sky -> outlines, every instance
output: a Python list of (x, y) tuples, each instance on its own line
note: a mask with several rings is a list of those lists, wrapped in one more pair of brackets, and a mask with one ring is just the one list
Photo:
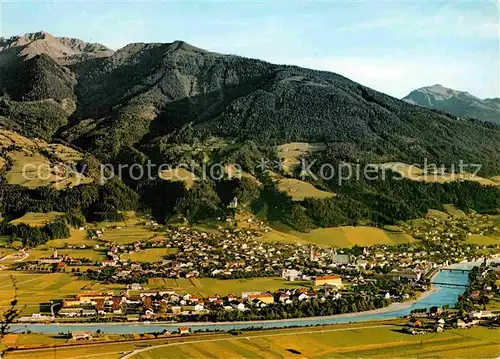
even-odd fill
[(43, 30), (57, 36), (75, 37), (90, 42), (98, 42), (116, 50), (130, 42), (169, 42), (180, 40), (212, 51), (262, 59), (275, 63), (290, 64), (336, 72), (362, 84), (400, 98), (417, 88), (437, 84), (471, 93), (481, 98), (500, 97), (499, 0), (458, 0), (382, 1), (366, 0), (350, 1), (328, 0), (244, 0), (117, 1), (106, 0), (72, 1), (0, 0), (0, 36), (7, 37)]

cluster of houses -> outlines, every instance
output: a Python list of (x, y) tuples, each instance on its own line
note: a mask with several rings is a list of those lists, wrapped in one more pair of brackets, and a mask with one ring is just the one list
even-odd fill
[[(438, 266), (454, 260), (444, 255), (441, 247), (429, 248), (409, 245), (391, 246), (381, 245), (363, 248), (362, 253), (356, 253), (351, 249), (323, 248), (308, 244), (278, 243), (263, 242), (260, 238), (262, 234), (261, 229), (228, 229), (220, 228), (220, 233), (199, 231), (186, 226), (173, 229), (159, 227), (158, 223), (151, 221), (147, 225), (153, 230), (161, 229), (162, 235), (158, 234), (148, 240), (127, 244), (114, 244), (103, 240), (104, 229), (92, 231), (92, 238), (101, 239), (99, 251), (105, 250), (108, 258), (92, 265), (94, 270), (100, 272), (106, 267), (115, 267), (114, 275), (109, 280), (121, 283), (133, 283), (138, 275), (148, 278), (156, 277), (171, 278), (213, 277), (217, 278), (266, 277), (282, 277), (288, 280), (310, 280), (315, 277), (329, 275), (336, 273), (345, 275), (354, 271), (363, 273), (378, 272), (387, 273), (387, 267), (391, 271), (390, 275), (396, 280), (404, 278), (417, 282), (422, 275), (433, 270)], [(66, 256), (58, 256), (56, 251), (50, 258), (40, 258), (36, 264), (25, 261), (21, 270), (35, 270), (41, 266), (48, 265), (63, 268), (67, 266), (80, 266), (89, 262), (77, 257), (79, 252), (75, 250), (72, 257)], [(130, 260), (129, 254), (145, 250), (150, 248), (170, 248), (175, 250), (161, 260), (146, 265)], [(462, 253), (473, 254), (472, 247), (460, 241), (445, 242), (445, 245), (455, 246), (446, 253), (457, 253), (456, 259), (463, 259)], [(454, 238), (454, 233), (446, 227), (437, 227), (434, 223), (427, 236), (434, 231), (447, 231), (441, 237)], [(418, 237), (424, 235), (422, 229), (416, 228), (407, 229)], [(439, 219), (430, 218), (425, 221), (434, 221)]]
[[(290, 280), (309, 280), (315, 276), (328, 275), (336, 272), (376, 270), (380, 268), (399, 268), (405, 271), (425, 271), (435, 268), (434, 264), (426, 260), (427, 251), (409, 248), (394, 252), (389, 246), (380, 246), (372, 249), (364, 248), (363, 253), (356, 256), (347, 249), (323, 248), (312, 245), (262, 242), (259, 238), (260, 233), (249, 231), (231, 231), (226, 229), (223, 236), (217, 234), (198, 231), (187, 227), (183, 227), (176, 229), (167, 229), (163, 236), (156, 236), (148, 241), (117, 245), (110, 244), (107, 251), (108, 259), (100, 263), (102, 268), (110, 266), (117, 268), (114, 279), (118, 282), (125, 282), (138, 273), (147, 277), (189, 278), (196, 277), (236, 278), (247, 277), (264, 277), (281, 276)], [(148, 263), (147, 269), (140, 263), (122, 259), (124, 254), (137, 252), (149, 248), (175, 248), (175, 253), (170, 254), (162, 260), (155, 263)], [(282, 274), (284, 270), (289, 271), (286, 275)]]
[[(349, 299), (353, 292), (353, 288), (358, 287), (357, 293), (368, 297), (374, 295), (387, 300), (400, 301), (410, 299), (408, 294), (401, 295), (389, 293), (389, 289), (379, 290), (374, 286), (376, 279), (365, 279), (360, 276), (353, 278), (347, 283), (342, 282), (345, 277), (334, 274), (316, 276), (310, 279), (311, 287), (307, 287), (283, 289), (271, 292), (250, 291), (244, 292), (239, 296), (232, 294), (225, 296), (215, 295), (208, 297), (202, 297), (188, 293), (182, 293), (172, 290), (149, 290), (137, 283), (129, 284), (127, 290), (121, 293), (82, 292), (70, 298), (63, 299), (60, 305), (56, 304), (51, 317), (38, 316), (26, 317), (21, 321), (53, 321), (56, 317), (77, 319), (86, 318), (114, 318), (118, 320), (164, 320), (177, 319), (181, 316), (188, 316), (208, 314), (218, 311), (237, 311), (258, 310), (277, 303), (286, 305), (298, 302), (316, 300), (323, 302), (327, 300), (339, 300), (344, 297)], [(283, 269), (282, 276), (290, 280), (305, 279), (301, 272), (294, 269)], [(414, 280), (419, 280), (411, 272), (402, 271), (395, 277), (399, 278), (405, 275)], [(394, 288), (398, 287), (398, 278), (394, 283)], [(425, 286), (420, 289), (425, 291)]]
[[(485, 248), (485, 245), (475, 245), (467, 242), (466, 239), (473, 235), (483, 235), (487, 236), (500, 231), (500, 227), (496, 226), (489, 216), (473, 213), (467, 214), (463, 213), (459, 216), (433, 216), (420, 220), (417, 226), (409, 222), (402, 224), (403, 229), (415, 238), (419, 239), (432, 251), (437, 252), (436, 255), (432, 255), (428, 258), (436, 263), (450, 262), (476, 261), (479, 256), (478, 251)], [(498, 248), (500, 245), (493, 245)]]
[[(326, 285), (333, 288), (341, 288), (343, 284), (340, 275), (353, 285), (376, 281), (382, 274), (397, 282), (412, 283), (418, 291), (425, 288), (421, 281), (424, 275), (433, 271), (441, 264), (447, 264), (448, 260), (440, 247), (407, 245), (391, 246), (382, 245), (353, 249), (325, 248), (297, 243), (271, 243), (260, 240), (261, 232), (255, 229), (241, 230), (220, 228), (220, 233), (199, 231), (188, 227), (175, 228), (161, 228), (162, 235), (156, 234), (148, 240), (127, 244), (114, 244), (103, 240), (99, 245), (107, 254), (107, 259), (94, 265), (94, 271), (100, 273), (108, 267), (115, 268), (107, 281), (121, 283), (133, 283), (138, 274), (144, 278), (186, 278), (201, 277), (230, 278), (253, 277), (279, 277), (291, 281), (305, 280), (314, 282), (315, 287)], [(87, 294), (83, 293), (64, 301), (58, 316), (76, 317), (114, 314), (121, 315), (130, 313), (144, 315), (171, 314), (201, 314), (208, 310), (231, 309), (243, 310), (252, 305), (262, 306), (269, 305), (269, 300), (278, 301), (282, 294), (285, 301), (308, 297), (314, 297), (312, 293), (255, 293), (248, 296), (205, 299), (196, 298), (192, 299), (170, 291), (149, 293), (142, 291), (138, 294), (128, 291), (122, 295), (95, 293)], [(453, 245), (458, 254), (468, 253), (463, 242), (451, 240), (459, 237), (454, 228), (461, 227), (468, 231), (470, 218), (460, 220), (453, 219), (453, 225), (437, 226), (442, 221), (451, 223), (452, 219), (429, 218), (434, 228), (428, 231), (413, 228), (414, 234), (425, 237), (436, 235), (436, 242), (444, 239), (449, 246)], [(50, 265), (63, 269), (67, 266), (78, 266), (82, 264), (82, 259), (65, 256), (60, 256), (55, 249), (51, 257), (38, 259), (36, 265), (28, 261), (17, 269), (26, 270), (33, 266)], [(146, 264), (130, 260), (128, 254), (145, 250), (150, 248), (170, 248), (175, 250), (159, 261)], [(102, 240), (103, 229), (91, 232), (93, 238)], [(156, 230), (160, 227), (157, 223), (150, 221), (147, 225)], [(482, 216), (472, 220), (483, 221)]]
[(411, 314), (411, 320), (405, 327), (405, 331), (412, 334), (421, 334), (431, 331), (440, 332), (448, 328), (454, 328), (463, 329), (472, 327), (477, 325), (500, 326), (500, 312), (486, 310), (488, 302), (498, 300), (500, 291), (499, 281), (500, 275), (500, 265), (484, 263), (476, 267), (469, 274), (470, 281), (468, 290), (460, 297), (455, 309), (459, 310), (446, 311), (439, 307), (433, 307), (426, 311), (426, 310)]
[(279, 290), (275, 292), (243, 292), (240, 297), (233, 294), (225, 296), (216, 295), (205, 298), (190, 294), (180, 294), (174, 291), (155, 291), (139, 290), (140, 286), (135, 286), (119, 295), (111, 293), (89, 292), (80, 293), (71, 298), (62, 300), (62, 305), (58, 311), (56, 316), (69, 318), (102, 316), (111, 315), (131, 315), (131, 320), (142, 318), (165, 318), (186, 315), (198, 315), (218, 310), (233, 310), (244, 311), (252, 307), (261, 308), (277, 303), (289, 304), (295, 301), (315, 299), (321, 296), (335, 300), (342, 297), (340, 290), (343, 282), (339, 276), (331, 276), (317, 277), (315, 283), (322, 286), (321, 293), (317, 290), (303, 288)]
[(410, 334), (423, 334), (431, 332), (442, 332), (447, 329), (451, 328), (464, 329), (470, 328), (479, 325), (484, 322), (490, 323), (498, 318), (498, 315), (490, 311), (485, 311), (481, 310), (477, 311), (471, 311), (465, 316), (460, 317), (454, 313), (447, 316), (443, 316), (443, 309), (439, 307), (433, 307), (436, 311), (416, 313), (412, 315), (408, 323), (404, 326), (403, 331)]
[[(112, 266), (113, 270), (107, 281), (119, 283), (134, 283), (138, 276), (145, 278), (184, 278), (205, 277), (228, 278), (253, 277), (280, 277), (289, 281), (312, 281), (316, 287), (326, 285), (339, 288), (343, 286), (341, 276), (353, 286), (376, 282), (381, 275), (387, 276), (397, 282), (402, 281), (414, 283), (415, 290), (426, 290), (425, 285), (420, 282), (421, 276), (437, 267), (426, 258), (432, 253), (420, 248), (409, 246), (380, 246), (366, 247), (356, 253), (349, 249), (322, 248), (311, 245), (263, 242), (258, 237), (258, 232), (223, 230), (224, 235), (199, 231), (185, 226), (174, 229), (162, 228), (162, 235), (156, 235), (147, 241), (125, 244), (101, 243), (101, 250), (105, 249), (108, 257), (93, 269), (97, 274)], [(67, 300), (59, 312), (59, 316), (72, 317), (93, 316), (97, 314), (124, 313), (152, 314), (159, 312), (153, 308), (145, 308), (141, 300), (126, 295), (101, 298), (101, 300)], [(125, 259), (124, 255), (144, 250), (149, 248), (171, 248), (176, 250), (160, 261), (146, 264)], [(68, 270), (65, 266), (80, 265), (79, 259), (66, 256), (59, 256), (56, 250), (50, 258), (42, 258), (37, 265), (45, 263)], [(181, 313), (198, 314), (214, 308), (206, 303), (193, 303), (181, 304), (193, 308), (181, 309)], [(242, 309), (249, 305), (243, 300), (238, 304), (225, 301), (225, 308)], [(393, 295), (392, 300), (404, 300), (408, 297)], [(21, 270), (26, 270), (30, 264), (26, 262)], [(95, 231), (96, 236), (102, 235), (103, 230)], [(174, 307), (175, 311), (161, 311), (173, 314), (179, 311)], [(175, 304), (170, 299), (166, 303)], [(300, 293), (302, 298), (308, 294)], [(264, 301), (257, 305), (268, 304)]]
[(51, 257), (42, 257), (37, 260), (36, 266), (39, 268), (45, 265), (54, 265), (59, 268), (63, 268), (67, 266), (81, 266), (84, 262), (88, 262), (88, 260), (67, 255), (59, 255), (57, 249), (54, 248)]

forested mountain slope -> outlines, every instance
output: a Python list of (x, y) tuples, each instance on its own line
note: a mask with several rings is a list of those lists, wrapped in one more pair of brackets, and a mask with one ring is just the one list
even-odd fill
[(266, 185), (260, 188), (250, 181), (208, 181), (196, 183), (188, 190), (177, 182), (140, 180), (123, 179), (140, 197), (140, 206), (162, 220), (177, 212), (197, 221), (226, 211), (226, 199), (236, 195), (242, 197), (256, 211), (265, 207), (282, 209), (276, 213), (269, 211), (271, 217), (303, 229), (319, 224), (335, 225), (362, 221), (387, 222), (415, 217), (448, 201), (460, 207), (481, 210), (497, 210), (500, 206), (499, 189), (473, 184), (434, 184), (416, 183), (406, 180), (388, 183), (351, 183), (339, 187), (332, 181), (317, 181), (314, 185), (321, 190), (333, 191), (339, 195), (319, 203), (314, 200), (295, 203), (275, 189), (256, 168), (261, 157), (276, 159), (276, 145), (295, 141), (325, 144), (314, 155), (318, 163), (375, 162), (431, 163), (449, 166), (460, 162), (482, 164), (481, 176), (490, 177), (500, 174), (500, 126), (471, 119), (461, 119), (442, 111), (423, 108), (373, 90), (337, 74), (210, 52), (179, 41), (171, 43), (135, 43), (113, 52), (98, 44), (87, 44), (76, 39), (56, 38), (44, 33), (24, 35), (23, 40), (2, 40), (0, 47), (0, 89), (4, 95), (0, 102), (0, 120), (4, 126), (28, 137), (37, 137), (49, 141), (57, 139), (86, 151), (106, 163), (145, 163), (148, 159), (156, 163), (239, 163)]
[[(425, 158), (436, 163), (452, 163), (460, 159), (466, 162), (482, 163), (487, 172), (500, 173), (500, 131), (498, 127), (469, 120), (461, 120), (449, 115), (415, 106), (363, 86), (337, 74), (283, 65), (206, 51), (180, 41), (167, 44), (131, 44), (113, 53), (101, 45), (91, 45), (65, 38), (59, 40), (44, 32), (22, 37), (37, 40), (22, 46), (5, 46), (1, 54), (17, 51), (21, 53), (36, 42), (43, 42), (46, 53), (16, 58), (22, 66), (18, 78), (24, 79), (11, 91), (12, 83), (3, 89), (15, 99), (45, 100), (52, 99), (62, 104), (63, 100), (76, 101), (76, 112), (67, 114), (69, 124), (59, 121), (59, 137), (92, 151), (102, 158), (111, 160), (131, 149), (162, 154), (162, 148), (152, 148), (151, 144), (169, 144), (176, 133), (189, 124), (189, 136), (183, 136), (182, 141), (195, 141), (212, 136), (239, 142), (250, 140), (262, 145), (279, 144), (294, 141), (330, 143), (332, 149), (341, 148), (353, 158), (367, 158), (382, 161), (418, 162)], [(57, 59), (79, 53), (95, 53), (103, 55), (63, 65)]]
[[(124, 146), (133, 146), (142, 151), (144, 143), (150, 146), (151, 142), (168, 142), (174, 132), (190, 123), (191, 140), (214, 136), (241, 141), (250, 140), (266, 145), (297, 141), (312, 142), (323, 141), (331, 144), (333, 148), (348, 146), (352, 159), (361, 157), (386, 161), (398, 159), (404, 162), (421, 162), (424, 157), (435, 163), (451, 163), (461, 159), (466, 162), (482, 163), (487, 171), (496, 172), (499, 163), (500, 129), (480, 122), (461, 120), (449, 115), (415, 106), (365, 87), (337, 74), (263, 62), (229, 55), (221, 55), (201, 50), (182, 42), (168, 44), (134, 44), (127, 46), (108, 58), (87, 61), (70, 67), (78, 79), (76, 90), (79, 107), (72, 126), (62, 133), (63, 137), (83, 147), (89, 147), (103, 156), (116, 156)], [(189, 142), (189, 135), (183, 139)]]

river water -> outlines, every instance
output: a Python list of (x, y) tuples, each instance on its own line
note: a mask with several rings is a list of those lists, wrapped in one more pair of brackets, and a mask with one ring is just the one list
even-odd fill
[[(241, 322), (237, 323), (208, 323), (190, 324), (191, 330), (219, 330), (226, 331), (234, 329), (244, 329), (252, 327), (275, 328), (282, 328), (294, 326), (309, 326), (371, 321), (396, 318), (407, 315), (414, 309), (448, 305), (452, 306), (457, 302), (458, 296), (464, 292), (465, 287), (457, 287), (442, 285), (437, 285), (440, 290), (420, 300), (408, 308), (380, 313), (363, 314), (355, 313), (348, 315), (290, 320)], [(170, 324), (164, 323), (134, 323), (68, 324), (17, 324), (11, 325), (11, 332), (23, 332), (28, 330), (39, 333), (50, 334), (79, 330), (94, 331), (100, 330), (105, 333), (127, 334), (132, 333), (161, 332), (164, 328), (175, 332), (179, 327), (187, 326), (182, 323), (174, 323)], [(442, 271), (435, 277), (435, 282), (468, 285), (468, 271)], [(455, 268), (470, 268), (472, 263), (454, 265)]]

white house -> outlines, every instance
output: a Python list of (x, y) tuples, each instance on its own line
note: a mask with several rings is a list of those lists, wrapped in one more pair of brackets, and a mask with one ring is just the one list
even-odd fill
[(470, 319), (477, 319), (492, 318), (496, 316), (490, 311), (470, 311), (468, 315)]
[(245, 311), (246, 309), (245, 305), (243, 303), (235, 302), (233, 303), (231, 303), (231, 307), (239, 311)]
[(305, 300), (309, 299), (309, 297), (306, 293), (302, 293), (297, 297), (299, 301)]
[(88, 331), (72, 331), (71, 336), (72, 334), (72, 340), (87, 340), (92, 339), (92, 332)]
[(283, 269), (282, 274), (282, 279), (289, 281), (294, 281), (300, 278), (301, 274), (302, 276), (301, 272), (295, 269)]
[(194, 311), (199, 312), (201, 312), (205, 310), (205, 308), (203, 304), (196, 304), (194, 307)]

